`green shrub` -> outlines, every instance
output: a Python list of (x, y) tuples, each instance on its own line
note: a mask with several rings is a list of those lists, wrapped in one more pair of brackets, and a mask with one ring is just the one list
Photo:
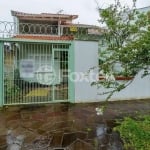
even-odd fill
[(20, 88), (10, 80), (6, 79), (5, 79), (4, 83), (5, 87), (5, 95), (7, 98), (11, 97), (12, 98), (16, 97), (19, 93), (20, 92)]
[(125, 150), (150, 150), (150, 116), (142, 116), (144, 117), (140, 117), (137, 119), (136, 120), (129, 117), (124, 118), (124, 119), (119, 126), (118, 126), (113, 129), (119, 131), (122, 139), (124, 143), (124, 146)]

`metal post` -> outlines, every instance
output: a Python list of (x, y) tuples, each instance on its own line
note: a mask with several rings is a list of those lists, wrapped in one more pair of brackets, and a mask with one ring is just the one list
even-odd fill
[(0, 107), (4, 106), (3, 105), (3, 93), (4, 89), (2, 88), (4, 88), (3, 83), (3, 44), (4, 46), (3, 42), (0, 42)]
[[(52, 87), (52, 101), (56, 100), (55, 99), (55, 86), (53, 82)], [(54, 58), (55, 52), (53, 48), (52, 49), (52, 69), (55, 69), (54, 68)], [(52, 47), (53, 47), (53, 46), (52, 45)], [(53, 71), (54, 71), (55, 70), (53, 70)]]
[[(74, 56), (75, 58), (74, 51), (74, 42), (71, 42), (71, 45), (69, 51), (69, 68), (68, 68), (70, 72), (69, 73), (68, 76), (69, 76), (71, 75), (69, 74), (75, 71), (74, 64), (75, 66), (74, 62), (75, 64)], [(71, 103), (74, 103), (75, 101), (75, 85), (74, 81), (71, 81), (69, 77), (68, 77), (69, 89), (69, 95), (68, 96)]]

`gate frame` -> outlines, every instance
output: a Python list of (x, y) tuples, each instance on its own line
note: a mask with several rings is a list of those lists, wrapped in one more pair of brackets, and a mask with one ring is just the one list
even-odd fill
[(4, 46), (4, 41), (3, 43), (0, 39), (0, 107), (2, 107), (4, 103), (4, 79), (3, 75), (4, 75), (3, 69), (4, 63), (3, 59), (4, 57), (3, 58), (4, 52), (3, 54)]
[[(0, 38), (0, 90), (0, 107), (2, 107), (7, 104), (4, 103), (5, 99), (4, 101), (4, 42), (9, 42), (32, 43), (51, 44), (69, 44), (70, 46), (70, 48), (68, 50), (68, 68), (70, 71), (71, 72), (69, 73), (74, 72), (74, 54), (74, 41), (72, 40), (68, 41), (64, 41), (56, 40), (58, 41), (50, 40), (52, 41), (46, 40), (31, 40), (27, 39), (7, 38)], [(52, 103), (67, 102), (74, 103), (75, 101), (75, 85), (73, 81), (69, 80), (69, 77), (68, 78), (68, 99), (67, 101), (63, 100), (59, 101), (61, 100), (56, 101), (54, 100), (46, 103)], [(12, 105), (27, 105), (25, 104), (9, 104)], [(27, 103), (28, 105), (31, 103)], [(36, 103), (34, 104), (39, 104), (37, 103)], [(69, 74), (67, 75), (69, 76)], [(44, 102), (43, 103), (44, 105)]]

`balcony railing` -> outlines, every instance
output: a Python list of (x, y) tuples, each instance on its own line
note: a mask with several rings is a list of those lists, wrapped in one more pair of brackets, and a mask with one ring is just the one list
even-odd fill
[(101, 32), (99, 28), (95, 26), (83, 25), (59, 25), (61, 26), (55, 25), (43, 24), (25, 23), (17, 23), (4, 21), (0, 21), (0, 37), (3, 38), (9, 38), (18, 35), (34, 35), (51, 36), (74, 36), (75, 39), (90, 40), (98, 40), (100, 35), (101, 35)]

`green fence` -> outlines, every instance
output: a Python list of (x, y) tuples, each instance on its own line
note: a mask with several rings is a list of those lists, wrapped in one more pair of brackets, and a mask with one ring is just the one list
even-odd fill
[(26, 42), (8, 41), (4, 41), (0, 43), (0, 48), (1, 58), (0, 62), (1, 68), (0, 78), (2, 79), (0, 85), (2, 90), (0, 92), (1, 101), (0, 105), (6, 105), (29, 104), (49, 103), (54, 102), (63, 102), (72, 101), (73, 90), (72, 84), (68, 77), (69, 73), (73, 68), (73, 63), (71, 59), (73, 58), (73, 49), (71, 42), (54, 42), (49, 43), (49, 42), (45, 43), (39, 42)]

